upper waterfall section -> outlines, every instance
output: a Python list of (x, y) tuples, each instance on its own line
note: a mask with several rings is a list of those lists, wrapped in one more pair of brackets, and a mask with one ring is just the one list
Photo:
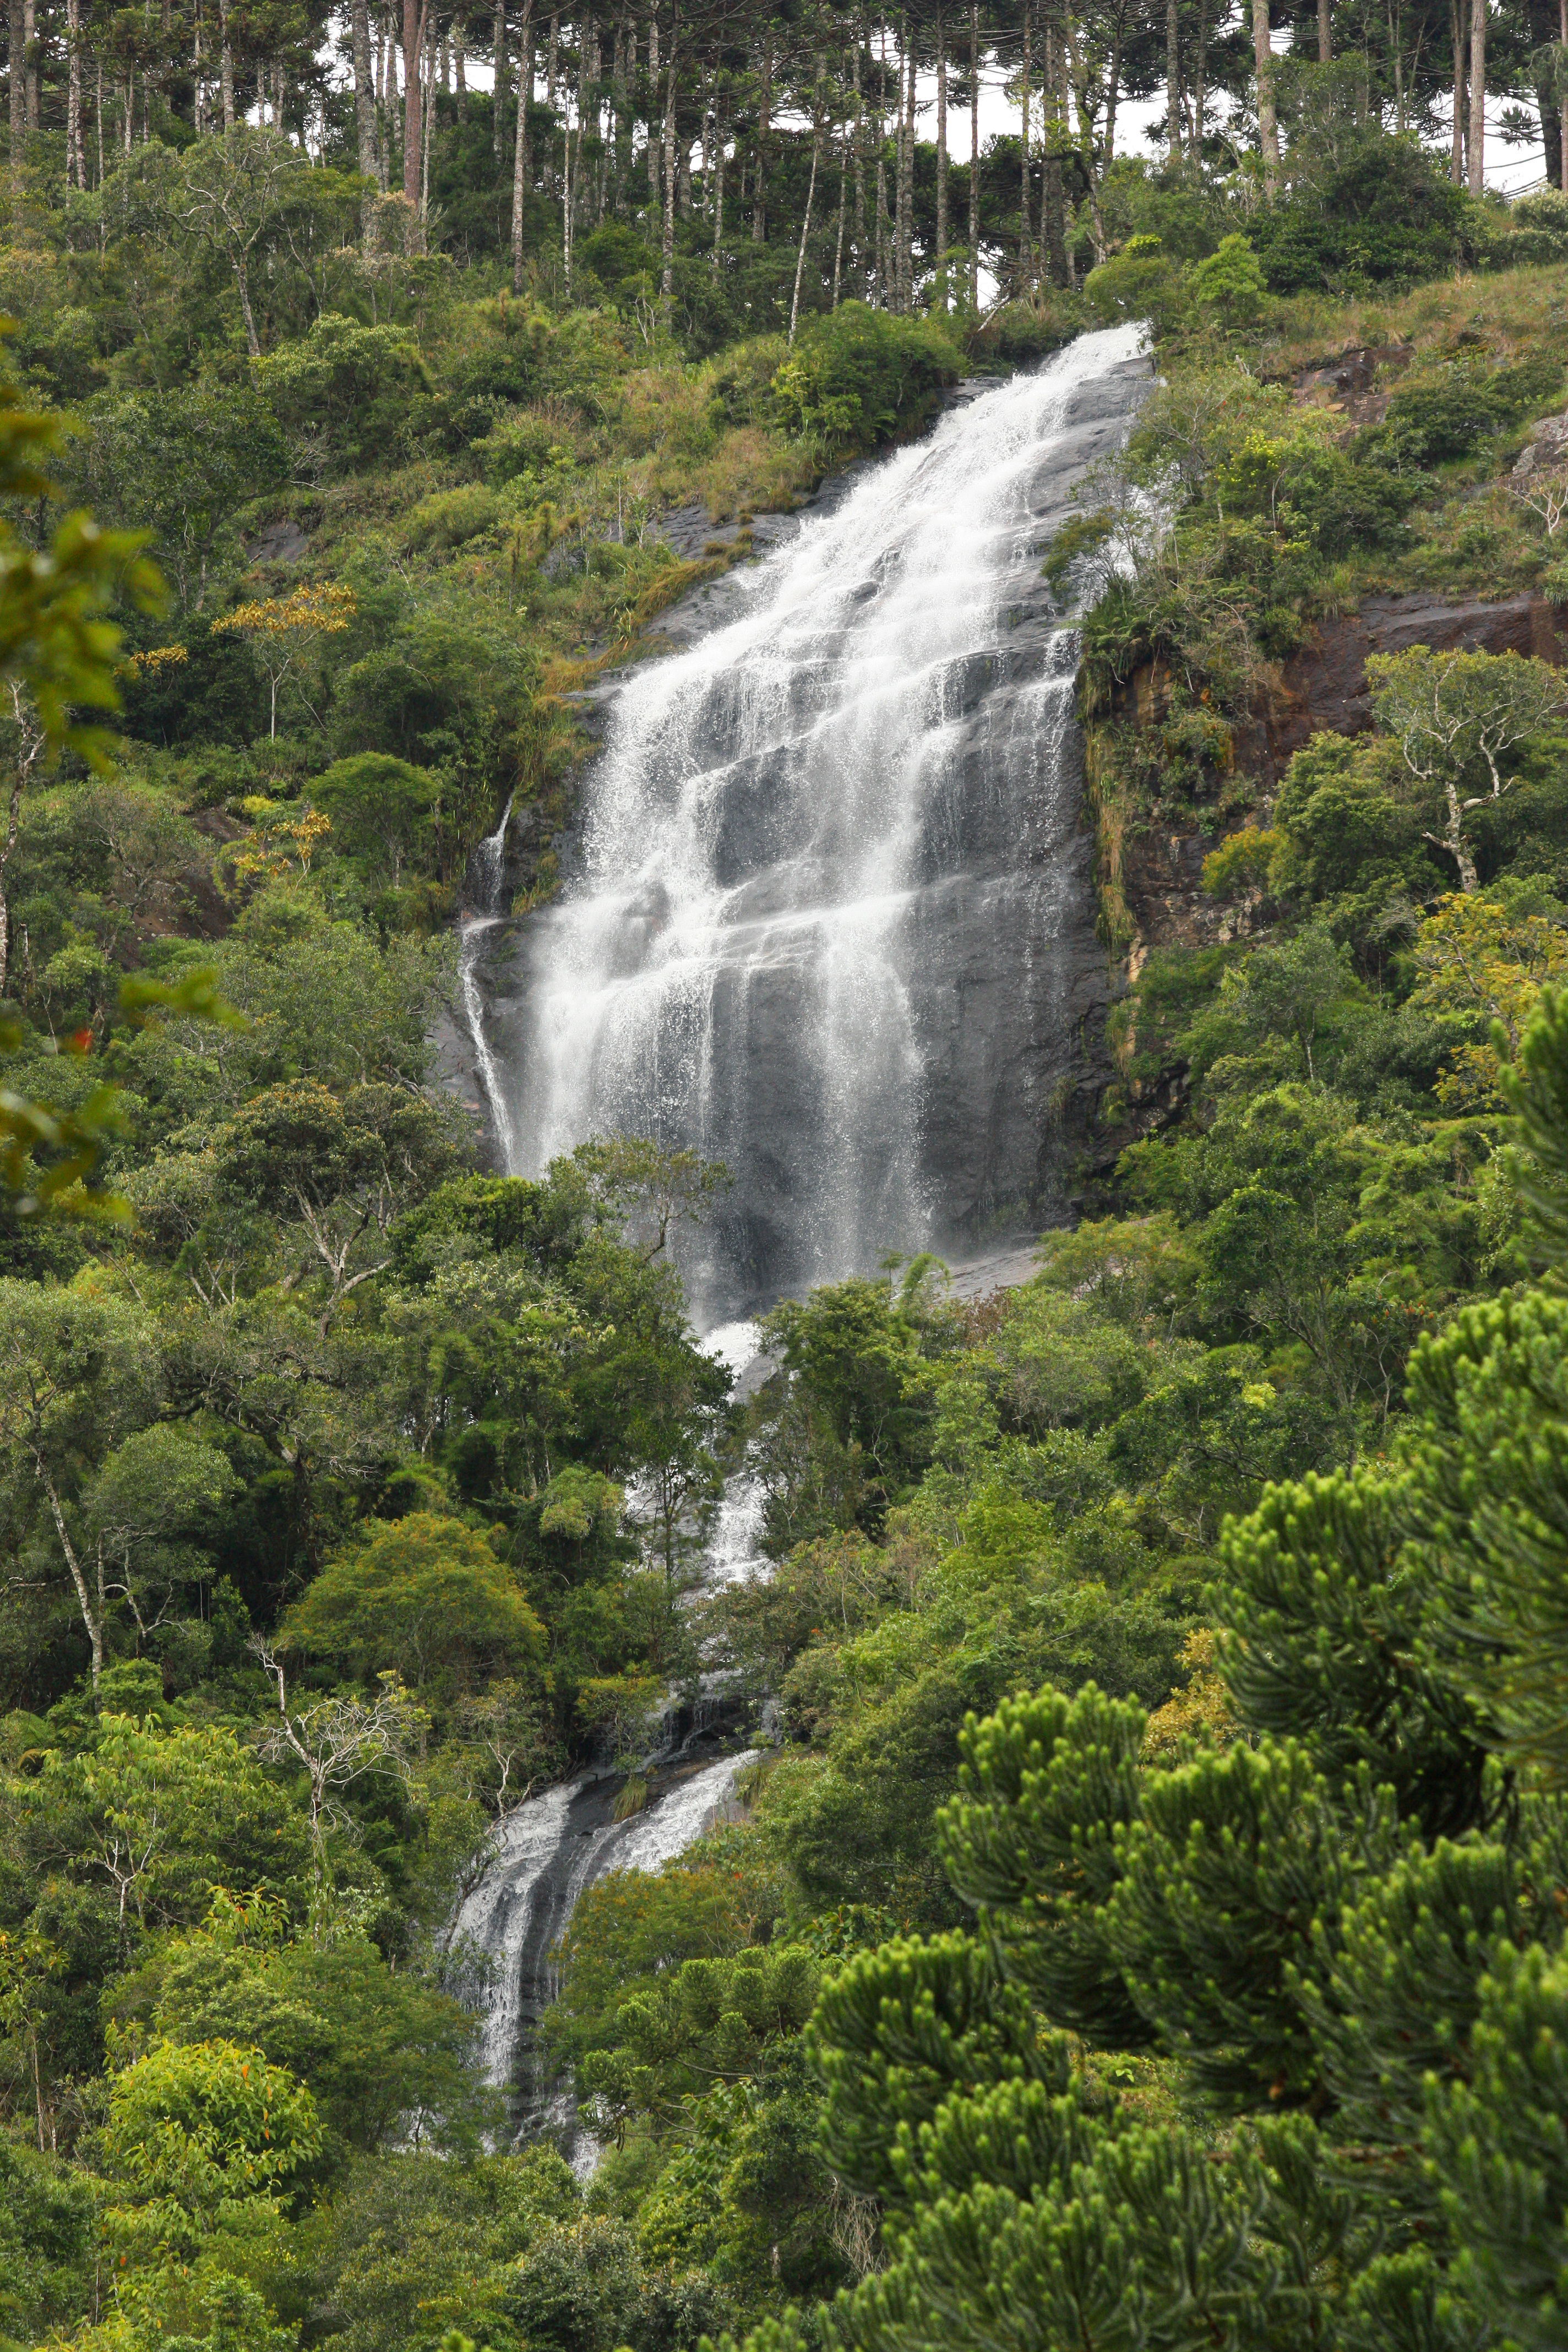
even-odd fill
[(1134, 327), (1095, 334), (948, 413), (929, 436), (869, 468), (735, 587), (737, 614), (685, 651), (627, 674), (586, 787), (579, 869), (561, 899), (521, 929), (519, 1030), (503, 1068), (514, 1168), (531, 1174), (591, 1134), (647, 1133), (725, 1160), (736, 1181), (721, 1223), (686, 1270), (695, 1306), (710, 1316), (876, 1264), (881, 1253), (962, 1237), (1008, 1209), (1038, 1216), (1053, 1197), (1053, 1133), (1080, 1061), (1079, 1026), (1104, 999), (1104, 954), (1093, 942), (1089, 845), (1079, 826), (1080, 757), (1070, 708), (1077, 636), (1060, 626), (1041, 577), (1041, 554), (1086, 464), (1118, 443), (1150, 377)]

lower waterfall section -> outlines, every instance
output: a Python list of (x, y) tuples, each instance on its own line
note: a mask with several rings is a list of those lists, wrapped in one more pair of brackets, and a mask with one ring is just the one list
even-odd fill
[(612, 1816), (619, 1776), (585, 1774), (515, 1807), (498, 1825), (484, 1874), (455, 1915), (450, 1941), (460, 1964), (465, 1951), (482, 1958), (485, 1967), (482, 2051), (489, 2081), (507, 2093), (512, 2130), (520, 2140), (552, 2127), (572, 2150), (592, 2161), (592, 2144), (583, 2147), (570, 2098), (539, 2054), (534, 2031), (556, 1988), (551, 1957), (584, 1890), (613, 1869), (656, 1871), (690, 1846), (728, 1803), (749, 1752), (655, 1774), (655, 1790), (646, 1809), (619, 1823)]
[(502, 1057), (510, 1166), (530, 1175), (592, 1133), (646, 1133), (725, 1161), (736, 1183), (700, 1257), (683, 1268), (700, 1322), (877, 1263), (885, 1249), (971, 1243), (1007, 1215), (1037, 1223), (1060, 1203), (1058, 1132), (1083, 1070), (1080, 1031), (1107, 996), (1106, 958), (1094, 935), (1089, 842), (1080, 824), (1081, 761), (1071, 706), (1078, 647), (1041, 579), (1041, 556), (1086, 466), (1119, 443), (1150, 379), (1137, 328), (1084, 336), (1040, 369), (973, 393), (921, 441), (863, 470), (774, 554), (723, 583), (730, 617), (688, 649), (630, 672), (610, 705), (605, 747), (587, 782), (580, 868), (562, 900), (521, 927), (515, 1039)]

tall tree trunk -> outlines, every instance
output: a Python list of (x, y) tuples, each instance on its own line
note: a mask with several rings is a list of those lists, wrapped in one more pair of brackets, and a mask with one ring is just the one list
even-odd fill
[(429, 0), (403, 0), (402, 12), (404, 71), (404, 194), (406, 201), (417, 210), (420, 204), (423, 153), (422, 125), (422, 62), (427, 27)]
[[(1209, 0), (1199, 0), (1194, 88), (1194, 162), (1201, 165), (1204, 142), (1206, 93), (1206, 58), (1209, 25)], [(1112, 159), (1113, 144), (1110, 126), (1114, 122), (1115, 91), (1113, 87), (1108, 107), (1107, 168)]]
[(1021, 218), (1018, 263), (1020, 286), (1027, 287), (1033, 277), (1032, 204), (1030, 176), (1030, 143), (1032, 99), (1031, 79), (1033, 37), (1033, 19), (1029, 0), (1025, 0), (1022, 32), (1022, 57), (1020, 98)]
[(1041, 240), (1053, 285), (1064, 289), (1071, 284), (1073, 273), (1067, 245), (1062, 152), (1067, 118), (1063, 51), (1060, 39), (1048, 19), (1045, 23), (1045, 57), (1041, 102), (1043, 157), (1041, 211)]
[(659, 29), (657, 10), (648, 20), (647, 169), (647, 173), (650, 207), (658, 205), (659, 189), (659, 142), (655, 131), (658, 116), (659, 50)]
[(1452, 79), (1451, 178), (1455, 185), (1463, 185), (1464, 177), (1466, 64), (1464, 32), (1463, 0), (1450, 0), (1450, 20), (1453, 71)]
[(672, 0), (670, 39), (666, 70), (667, 90), (663, 127), (664, 181), (664, 205), (662, 229), (661, 318), (667, 333), (671, 326), (673, 308), (673, 256), (677, 177), (676, 145), (677, 66), (679, 26), (678, 0)]
[(858, 30), (853, 58), (854, 120), (855, 244), (855, 281), (862, 300), (868, 292), (866, 221), (865, 142), (866, 121), (861, 72), (861, 47)]
[[(810, 232), (821, 142), (821, 130), (819, 121), (814, 127), (811, 170), (809, 177), (807, 196), (797, 257), (787, 341), (792, 347), (796, 330), (805, 260)], [(818, 83), (822, 82), (825, 68), (819, 61)]]
[(14, 191), (18, 194), (22, 184), (25, 151), (26, 105), (24, 0), (10, 0), (8, 17), (8, 76), (10, 164)]
[(1332, 55), (1331, 27), (1331, 0), (1318, 0), (1317, 16), (1318, 62), (1325, 66), (1331, 62)]
[(1479, 198), (1483, 191), (1484, 180), (1485, 100), (1486, 88), (1486, 45), (1488, 0), (1471, 0), (1471, 31), (1469, 69), (1468, 192), (1473, 198)]
[(374, 86), (368, 0), (351, 0), (351, 26), (358, 171), (368, 179), (375, 174), (375, 99)]
[(104, 177), (104, 147), (103, 126), (104, 74), (102, 58), (100, 55), (96, 60), (95, 124), (98, 173), (97, 185), (101, 188)]
[(499, 177), (505, 152), (505, 108), (508, 86), (508, 30), (505, 0), (496, 0), (492, 20), (492, 46), (494, 63), (492, 110), (492, 144), (495, 167)]
[(452, 50), (455, 95), (459, 116), (466, 116), (468, 109), (468, 89), (466, 76), (466, 50), (463, 31), (460, 20), (454, 23), (452, 36)]
[(970, 30), (971, 147), (969, 190), (969, 300), (971, 312), (978, 313), (979, 228), (980, 209), (979, 66), (978, 0), (972, 0)]
[(1179, 164), (1182, 152), (1180, 89), (1181, 81), (1179, 27), (1179, 0), (1166, 0), (1165, 23), (1166, 47), (1167, 134), (1167, 163), (1173, 168)]
[(950, 310), (947, 257), (949, 241), (948, 135), (947, 131), (947, 58), (943, 16), (939, 4), (936, 19), (937, 76), (936, 236), (941, 308), (944, 314)]
[(766, 238), (766, 183), (767, 152), (770, 124), (772, 59), (769, 34), (764, 30), (762, 53), (753, 200), (752, 242), (763, 243)]
[(39, 100), (39, 76), (37, 36), (36, 0), (24, 0), (24, 34), (26, 121), (28, 131), (37, 131), (40, 121)]
[[(68, 56), (68, 98), (66, 162), (66, 185), (71, 186), (74, 167), (78, 189), (85, 190), (86, 184), (82, 149), (79, 31), (79, 0), (68, 0), (67, 21)], [(203, 127), (201, 118), (202, 68), (199, 13), (194, 18), (193, 84), (198, 136)], [(5, 992), (0, 982), (0, 995)]]
[(832, 308), (836, 312), (840, 301), (846, 222), (847, 205), (850, 131), (846, 125), (841, 158), (841, 177), (837, 231), (832, 300)]
[(1271, 198), (1277, 194), (1280, 173), (1280, 153), (1274, 89), (1268, 0), (1251, 0), (1252, 26), (1260, 152), (1266, 194)]
[(624, 16), (617, 16), (615, 28), (612, 67), (612, 122), (613, 142), (609, 179), (609, 202), (612, 212), (618, 215), (622, 209), (622, 185), (625, 174), (627, 104), (627, 37), (633, 29)]
[(1559, 62), (1558, 95), (1560, 138), (1560, 173), (1562, 193), (1568, 197), (1568, 0), (1560, 0), (1560, 35), (1562, 54)]
[(514, 134), (511, 225), (512, 291), (519, 295), (522, 289), (523, 227), (528, 183), (527, 115), (531, 94), (532, 72), (531, 0), (524, 0), (519, 33), (517, 99)]
[(721, 267), (724, 220), (725, 131), (723, 124), (715, 119), (715, 145), (713, 173), (713, 204), (714, 233), (711, 260), (716, 272)]
[(914, 308), (913, 259), (913, 215), (916, 131), (916, 91), (917, 53), (915, 37), (906, 16), (905, 30), (903, 131), (900, 160), (898, 269), (900, 279), (901, 310), (905, 315), (911, 315)]

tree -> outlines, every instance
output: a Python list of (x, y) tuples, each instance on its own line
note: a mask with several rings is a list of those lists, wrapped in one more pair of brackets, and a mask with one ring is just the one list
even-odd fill
[(544, 1640), (543, 1627), (486, 1538), (459, 1520), (421, 1512), (377, 1526), (363, 1544), (332, 1558), (285, 1620), (281, 1643), (338, 1662), (356, 1676), (390, 1666), (422, 1693), (433, 1681), (453, 1675), (464, 1683), (487, 1666), (510, 1671), (537, 1660)]
[(287, 454), (273, 413), (254, 390), (245, 386), (172, 385), (153, 395), (132, 392), (94, 403), (71, 473), (80, 478), (99, 511), (146, 529), (184, 616), (202, 612), (214, 565), (237, 548), (235, 514), (248, 499), (279, 483), (286, 472)]
[(331, 817), (336, 845), (351, 854), (378, 856), (391, 864), (393, 887), (398, 887), (405, 860), (413, 861), (427, 840), (432, 814), (438, 809), (443, 787), (441, 777), (386, 754), (366, 751), (336, 761), (313, 781), (310, 797)]
[[(1447, 815), (1442, 832), (1425, 835), (1454, 859), (1465, 894), (1475, 892), (1480, 882), (1465, 821), (1477, 810), (1497, 803), (1511, 786), (1498, 764), (1509, 752), (1540, 733), (1568, 707), (1568, 687), (1546, 663), (1510, 653), (1500, 656), (1456, 651), (1434, 653), (1422, 645), (1400, 654), (1370, 656), (1367, 665), (1375, 719), (1397, 740), (1408, 772), (1424, 787), (1440, 797)], [(1485, 765), (1490, 790), (1466, 794), (1464, 783), (1479, 765)]]
[(74, 1756), (53, 1750), (28, 1794), (34, 1833), (46, 1847), (107, 1883), (114, 1902), (118, 1933), (123, 1942), (131, 1910), (139, 1926), (194, 1923), (207, 1907), (210, 1885), (232, 1876), (258, 1886), (287, 1885), (302, 1859), (299, 1820), (284, 1793), (261, 1771), (230, 1729), (185, 1727), (170, 1733), (113, 1713), (101, 1718), (95, 1747)]
[(95, 1579), (92, 1547), (78, 1516), (83, 1494), (101, 1471), (117, 1441), (145, 1426), (157, 1409), (158, 1383), (155, 1352), (145, 1319), (122, 1300), (90, 1289), (49, 1290), (26, 1282), (0, 1282), (0, 1434), (6, 1450), (13, 1493), (30, 1485), (46, 1503), (54, 1538), (75, 1590), (89, 1643), (94, 1688), (102, 1671), (111, 1591), (104, 1580), (113, 1547), (97, 1548)]
[(270, 685), (269, 733), (275, 740), (278, 688), (298, 662), (325, 636), (346, 632), (358, 609), (353, 591), (342, 583), (327, 583), (318, 586), (300, 586), (283, 596), (243, 603), (213, 623), (212, 635), (234, 634), (252, 641)]
[(341, 1792), (368, 1776), (405, 1780), (420, 1718), (395, 1673), (379, 1675), (379, 1694), (369, 1703), (343, 1696), (289, 1709), (284, 1666), (265, 1637), (256, 1634), (247, 1644), (276, 1688), (279, 1721), (267, 1734), (261, 1752), (272, 1760), (296, 1763), (305, 1773), (318, 1905), (331, 1885), (326, 1840), (330, 1830), (353, 1826), (341, 1801)]
[(124, 2208), (108, 2217), (111, 2243), (117, 2229), (163, 2231), (170, 2205), (183, 2210), (200, 2231), (210, 2231), (227, 2207), (274, 2195), (321, 2151), (321, 2133), (314, 2103), (308, 2090), (258, 2050), (220, 2041), (189, 2044), (164, 2042), (126, 2068), (113, 2082), (104, 2147), (111, 2162), (151, 2210), (135, 2216)]

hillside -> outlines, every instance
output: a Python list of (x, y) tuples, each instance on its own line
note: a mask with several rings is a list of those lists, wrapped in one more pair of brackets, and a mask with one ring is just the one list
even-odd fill
[[(1442, 45), (1338, 53), (1271, 66), (1241, 22), (976, 11), (961, 25), (702, 9), (650, 23), (413, 13), (400, 121), (390, 19), (100, 17), (15, 12), (5, 247), (0, 910), (0, 2349), (410, 2352), (916, 2352), (916, 2347), (1500, 2352), (1560, 2345), (1568, 2305), (1563, 1599), (1568, 1519), (1568, 194), (1502, 202), (1437, 147)], [(524, 1181), (437, 1068), (481, 843), (498, 840), (499, 912), (522, 926), (555, 898), (595, 751), (585, 711), (685, 595), (762, 554), (825, 480), (927, 432), (955, 383), (1040, 366), (1083, 330), (1150, 320), (1150, 393), (1038, 560), (1081, 649), (1076, 692), (1110, 1015), (1046, 1125), (1073, 1217), (1039, 1236), (1030, 1280), (973, 1297), (923, 1254), (776, 1304), (744, 1383), (696, 1335), (676, 1261), (729, 1180), (679, 1140), (601, 1136)], [(598, 1829), (692, 1798), (687, 1732), (750, 1748), (722, 1820), (657, 1870), (557, 1873), (565, 1925), (530, 2048), (532, 2137), (484, 2068), (479, 2019), (520, 1999), (451, 1939), (453, 1916), (585, 1773)], [(1481, 12), (1466, 70), (1563, 130), (1545, 28)], [(716, 1517), (750, 1494), (761, 1566), (704, 1586)], [(1113, 148), (1115, 102), (1159, 99), (1173, 116), (1151, 159)], [(983, 61), (1019, 126), (968, 139)]]

